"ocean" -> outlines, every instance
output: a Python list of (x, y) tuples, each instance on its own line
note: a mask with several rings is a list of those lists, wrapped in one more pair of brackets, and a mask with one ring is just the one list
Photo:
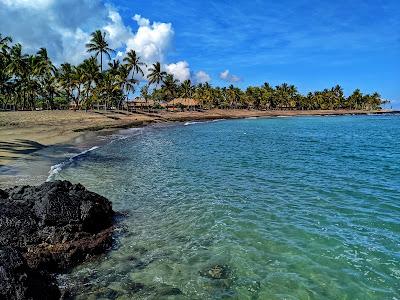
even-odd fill
[(63, 179), (81, 183), (89, 189), (109, 198), (119, 213), (113, 247), (109, 252), (78, 267), (59, 278), (62, 285), (72, 288), (77, 299), (371, 299), (400, 299), (400, 117), (395, 115), (367, 116), (351, 116), (264, 118), (179, 124), (128, 130), (124, 135), (55, 166), (49, 179)]

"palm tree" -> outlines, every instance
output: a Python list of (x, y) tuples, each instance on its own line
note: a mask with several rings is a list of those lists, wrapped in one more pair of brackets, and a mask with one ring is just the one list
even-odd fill
[(177, 86), (179, 82), (180, 81), (176, 80), (172, 74), (168, 74), (165, 76), (164, 83), (162, 89), (163, 94), (166, 100), (168, 101), (174, 99), (177, 91)]
[(103, 70), (103, 54), (104, 54), (109, 58), (107, 59), (111, 59), (111, 57), (110, 53), (114, 53), (115, 52), (113, 49), (109, 48), (109, 44), (106, 40), (106, 33), (99, 30), (97, 30), (91, 34), (91, 38), (90, 42), (86, 44), (86, 49), (87, 47), (89, 53), (94, 52), (97, 58), (100, 53), (100, 59), (101, 73)]
[(149, 70), (149, 75), (148, 73), (147, 77), (149, 80), (149, 84), (154, 84), (156, 83), (157, 85), (164, 81), (164, 79), (167, 74), (165, 71), (161, 71), (161, 66), (160, 62), (157, 62), (156, 64), (155, 62)]
[(40, 49), (37, 53), (38, 59), (37, 72), (40, 73), (55, 73), (56, 69), (56, 68), (51, 61), (48, 55), (46, 48), (40, 48)]
[(62, 64), (60, 69), (58, 79), (63, 91), (66, 95), (67, 100), (68, 104), (72, 98), (73, 90), (73, 73), (74, 73), (72, 65), (68, 63), (63, 63), (65, 64)]
[(141, 97), (145, 99), (146, 103), (146, 105), (149, 97), (149, 86), (150, 85), (146, 84), (141, 88), (140, 93)]
[(0, 56), (1, 56), (5, 55), (6, 51), (8, 51), (10, 48), (8, 44), (12, 42), (12, 38), (8, 36), (3, 37), (0, 32)]
[(80, 66), (82, 69), (83, 74), (84, 90), (85, 96), (84, 101), (85, 109), (87, 110), (91, 105), (91, 100), (93, 100), (93, 92), (97, 83), (98, 83), (100, 79), (100, 75), (97, 60), (95, 57), (91, 57), (91, 58), (84, 60), (82, 64)]
[[(129, 78), (130, 71), (126, 65), (121, 65), (119, 69), (119, 73), (117, 77), (120, 85), (121, 91), (125, 91), (126, 92), (125, 97), (124, 97), (126, 101), (128, 100), (128, 96), (130, 92), (133, 93), (135, 92), (135, 85), (139, 83), (139, 81), (133, 78)], [(118, 103), (118, 106), (121, 107), (121, 103)]]
[(190, 80), (186, 80), (181, 84), (180, 91), (180, 96), (184, 98), (191, 98), (193, 95), (193, 87)]
[(130, 50), (127, 54), (127, 56), (122, 60), (127, 63), (126, 64), (127, 68), (128, 68), (129, 72), (133, 71), (132, 74), (132, 79), (134, 75), (135, 74), (142, 74), (143, 77), (144, 75), (144, 71), (142, 70), (142, 66), (146, 66), (146, 64), (140, 61), (140, 57), (138, 56), (137, 55), (136, 51), (132, 50)]
[(113, 60), (113, 61), (108, 63), (109, 68), (108, 72), (113, 75), (116, 76), (119, 74), (119, 70), (121, 65), (120, 63), (121, 62), (117, 60)]

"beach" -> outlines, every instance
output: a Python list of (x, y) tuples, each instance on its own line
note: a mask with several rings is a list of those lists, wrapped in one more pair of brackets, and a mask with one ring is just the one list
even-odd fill
[[(56, 180), (66, 180), (78, 184), (110, 200), (115, 211), (120, 213), (113, 236), (113, 250), (57, 276), (57, 283), (62, 291), (68, 291), (74, 299), (104, 298), (157, 299), (220, 299), (228, 295), (233, 298), (275, 299), (277, 295), (291, 295), (299, 299), (336, 299), (348, 296), (365, 299), (383, 299), (397, 297), (399, 272), (396, 246), (399, 208), (397, 204), (399, 164), (398, 137), (400, 126), (398, 115), (385, 111), (374, 112), (346, 111), (283, 111), (213, 110), (202, 112), (173, 112), (158, 114), (128, 114), (124, 112), (79, 112), (67, 111), (2, 113), (1, 138), (4, 164), (0, 167), (0, 188), (29, 184), (61, 184)], [(65, 194), (74, 189), (67, 186)]]
[(214, 109), (201, 112), (194, 111), (151, 113), (130, 113), (123, 111), (34, 111), (0, 112), (0, 167), (8, 166), (18, 159), (28, 158), (37, 151), (50, 146), (66, 144), (79, 144), (93, 136), (95, 132), (105, 134), (120, 129), (146, 126), (150, 124), (159, 123), (194, 121), (204, 120), (261, 117), (315, 115), (338, 115), (388, 113), (389, 110), (370, 111), (344, 110), (283, 111), (277, 110), (268, 111), (252, 110), (230, 110)]
[(151, 125), (159, 125), (164, 126), (180, 122), (202, 121), (226, 119), (238, 119), (262, 117), (276, 117), (332, 115), (359, 115), (392, 113), (390, 110), (367, 111), (361, 110), (316, 110), (308, 111), (286, 110), (271, 110), (265, 111), (259, 110), (227, 109), (211, 109), (213, 110), (151, 113), (144, 112), (134, 113), (123, 111), (75, 111), (69, 110), (0, 112), (0, 187), (8, 187), (16, 185), (30, 184), (37, 185), (48, 179), (60, 163), (83, 154), (92, 149), (122, 135), (133, 134), (129, 130), (133, 128), (141, 128)]

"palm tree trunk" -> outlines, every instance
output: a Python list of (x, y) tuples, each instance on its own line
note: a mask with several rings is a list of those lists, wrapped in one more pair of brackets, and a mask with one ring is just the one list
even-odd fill
[(102, 57), (102, 52), (100, 52), (101, 58), (101, 74), (103, 70), (102, 65), (103, 60)]

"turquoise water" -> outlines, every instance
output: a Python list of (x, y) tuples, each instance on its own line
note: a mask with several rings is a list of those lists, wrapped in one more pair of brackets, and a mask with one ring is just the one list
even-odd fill
[[(400, 299), (400, 116), (347, 116), (343, 117), (304, 117), (237, 120), (148, 128), (132, 131), (127, 136), (92, 151), (66, 166), (56, 177), (82, 183), (89, 188), (108, 197), (117, 211), (123, 212), (116, 234), (115, 246), (108, 254), (83, 265), (61, 279), (66, 285), (75, 287), (78, 299), (280, 299)], [(213, 266), (221, 266), (223, 275), (219, 280), (205, 276)]]

